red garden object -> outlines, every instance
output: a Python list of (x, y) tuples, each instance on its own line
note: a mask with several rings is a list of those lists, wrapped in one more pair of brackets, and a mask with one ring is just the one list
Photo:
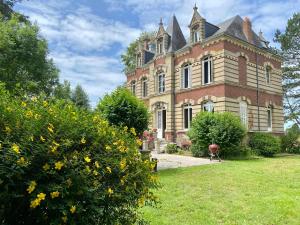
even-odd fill
[(213, 157), (217, 157), (221, 163), (221, 160), (219, 156), (219, 149), (220, 149), (219, 145), (215, 144), (211, 144), (210, 146), (209, 144), (209, 150), (210, 160), (214, 159), (213, 158)]

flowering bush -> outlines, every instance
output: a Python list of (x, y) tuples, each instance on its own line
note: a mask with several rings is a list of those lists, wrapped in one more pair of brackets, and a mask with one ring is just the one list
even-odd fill
[(85, 224), (134, 224), (138, 218), (137, 208), (147, 204), (152, 204), (156, 201), (151, 189), (157, 187), (157, 177), (151, 172), (154, 165), (148, 160), (143, 160), (137, 150), (141, 142), (134, 134), (135, 130), (126, 128), (119, 129), (109, 126), (107, 121), (97, 114), (78, 109), (74, 105), (61, 101), (45, 101), (42, 97), (22, 100), (11, 96), (0, 86), (0, 210), (1, 224)]

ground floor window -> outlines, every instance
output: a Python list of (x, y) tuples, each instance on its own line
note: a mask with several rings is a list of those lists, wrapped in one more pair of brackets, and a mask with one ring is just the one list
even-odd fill
[(202, 110), (205, 111), (210, 112), (214, 112), (214, 103), (211, 101), (206, 101), (208, 102), (204, 102), (202, 105)]
[(272, 109), (273, 108), (269, 107), (267, 109), (267, 129), (268, 131), (272, 131)]
[(241, 101), (243, 102), (240, 102), (240, 119), (242, 124), (247, 128), (248, 126), (248, 114), (247, 103), (245, 101)]
[(184, 129), (189, 129), (191, 127), (192, 115), (192, 109), (191, 105), (185, 105), (183, 108), (183, 121)]

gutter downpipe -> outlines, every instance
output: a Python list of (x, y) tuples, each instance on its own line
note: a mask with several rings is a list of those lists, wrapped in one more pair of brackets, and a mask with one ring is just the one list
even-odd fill
[(256, 64), (256, 87), (257, 85), (256, 90), (256, 100), (257, 108), (258, 124), (258, 131), (260, 131), (260, 115), (259, 100), (259, 87), (258, 72), (258, 57), (257, 52), (255, 52)]

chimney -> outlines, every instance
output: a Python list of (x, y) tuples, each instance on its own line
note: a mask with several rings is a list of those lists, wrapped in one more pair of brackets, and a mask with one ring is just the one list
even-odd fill
[(250, 19), (247, 17), (245, 17), (243, 23), (243, 31), (249, 43), (253, 44), (254, 42), (253, 43), (253, 38), (252, 25)]

